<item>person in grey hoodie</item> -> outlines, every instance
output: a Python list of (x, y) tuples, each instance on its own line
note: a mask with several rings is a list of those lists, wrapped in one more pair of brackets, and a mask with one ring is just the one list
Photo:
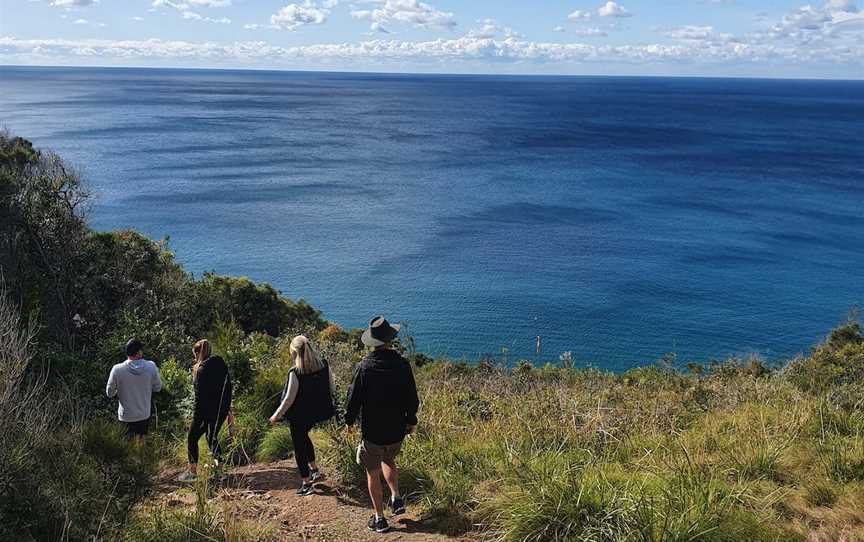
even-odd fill
[(140, 443), (144, 442), (144, 437), (147, 433), (151, 409), (152, 394), (160, 391), (162, 386), (159, 370), (153, 361), (143, 359), (143, 346), (141, 342), (134, 338), (127, 341), (126, 348), (127, 360), (112, 367), (106, 387), (106, 393), (109, 398), (117, 397), (119, 402), (118, 411), (118, 419), (126, 424), (127, 434)]

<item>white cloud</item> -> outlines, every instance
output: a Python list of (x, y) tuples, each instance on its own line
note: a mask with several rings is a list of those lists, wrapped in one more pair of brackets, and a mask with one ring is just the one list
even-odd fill
[(270, 18), (271, 24), (276, 28), (293, 31), (305, 25), (312, 24), (323, 24), (327, 19), (331, 9), (325, 5), (319, 6), (315, 4), (310, 0), (306, 0), (301, 4), (290, 4), (282, 8)]
[(203, 15), (191, 9), (196, 8), (217, 8), (226, 7), (231, 5), (231, 0), (182, 0), (178, 1), (170, 0), (152, 0), (150, 11), (154, 11), (159, 8), (170, 8), (178, 11), (183, 19), (220, 24), (230, 24), (231, 20), (226, 17), (220, 17), (216, 18)]
[(80, 25), (84, 25), (89, 23), (89, 21), (85, 19), (81, 18), (78, 18), (80, 19), (75, 20), (73, 24)]
[(219, 24), (230, 24), (231, 20), (228, 17), (212, 18), (208, 16), (203, 16), (195, 12), (189, 11), (183, 11), (180, 16), (184, 19), (191, 20), (214, 23)]
[(204, 7), (213, 8), (226, 7), (231, 5), (231, 0), (185, 0), (185, 2), (193, 6), (198, 7)]
[(557, 26), (552, 29), (553, 32), (566, 32), (566, 29), (562, 26)]
[(572, 21), (585, 21), (590, 20), (592, 16), (591, 12), (582, 10), (575, 10), (569, 14), (567, 18)]
[(506, 38), (517, 38), (523, 36), (511, 28), (499, 24), (495, 19), (485, 18), (477, 21), (479, 26), (470, 30), (466, 35), (470, 37), (485, 39), (489, 39), (502, 36)]
[(621, 5), (615, 2), (610, 0), (598, 9), (597, 12), (601, 17), (614, 17), (618, 18), (629, 17), (633, 14)]
[(331, 61), (390, 63), (400, 66), (407, 62), (474, 62), (536, 63), (559, 65), (596, 63), (628, 63), (641, 66), (645, 63), (689, 63), (702, 64), (735, 62), (770, 64), (774, 62), (853, 65), (857, 68), (864, 66), (864, 42), (838, 49), (828, 45), (804, 48), (732, 41), (722, 43), (693, 41), (670, 45), (657, 44), (635, 45), (591, 45), (579, 43), (556, 43), (509, 39), (500, 40), (465, 37), (416, 42), (378, 39), (353, 43), (334, 43), (287, 47), (275, 46), (262, 41), (250, 41), (225, 44), (156, 40), (137, 41), (125, 40), (21, 40), (9, 37), (0, 38), (0, 59), (9, 60), (22, 57), (52, 57), (64, 60), (86, 58), (111, 58), (119, 61), (140, 60), (188, 60), (196, 62), (242, 64), (277, 66), (307, 62), (316, 63)]
[(674, 28), (670, 30), (661, 31), (661, 34), (672, 39), (683, 40), (705, 40), (714, 36), (714, 30), (712, 26), (703, 26), (690, 25), (682, 27)]
[(828, 0), (821, 6), (806, 5), (791, 12), (783, 17), (780, 22), (770, 27), (767, 31), (754, 34), (753, 38), (758, 41), (769, 42), (784, 41), (811, 46), (825, 42), (843, 41), (856, 36), (860, 37), (864, 26), (864, 14), (859, 10), (855, 1), (851, 0)]
[[(401, 69), (426, 63), (436, 70), (482, 65), (543, 65), (536, 70), (567, 72), (575, 65), (593, 64), (604, 68), (610, 65), (631, 64), (636, 72), (647, 66), (723, 66), (812, 66), (814, 74), (836, 69), (833, 73), (864, 74), (864, 15), (856, 3), (843, 0), (823, 0), (820, 4), (797, 8), (759, 32), (737, 35), (727, 34), (710, 25), (692, 25), (657, 30), (658, 34), (671, 41), (666, 43), (616, 44), (586, 43), (588, 38), (602, 35), (610, 26), (579, 25), (566, 44), (527, 40), (491, 19), (481, 19), (466, 35), (456, 38), (419, 41), (376, 39), (350, 43), (323, 43), (289, 47), (276, 46), (263, 41), (243, 41), (228, 43), (151, 40), (144, 41), (104, 40), (23, 40), (0, 36), (0, 63), (78, 62), (83, 63), (121, 63), (207, 65), (282, 67), (362, 66)], [(319, 24), (327, 18), (326, 13), (322, 16), (286, 17), (282, 25)], [(329, 11), (334, 4), (311, 1), (296, 5)], [(384, 17), (389, 23), (419, 24), (415, 21)], [(275, 25), (246, 24), (245, 29), (271, 28)], [(384, 32), (389, 28), (382, 24), (374, 30)], [(382, 9), (387, 2), (375, 1), (376, 7)], [(368, 19), (373, 25), (380, 22), (372, 19), (371, 12)]]
[(231, 0), (182, 0), (178, 1), (170, 0), (152, 0), (151, 7), (155, 8), (164, 7), (172, 8), (182, 12), (187, 11), (194, 7), (201, 8), (217, 8), (226, 7), (231, 5)]
[(132, 20), (139, 22), (143, 21), (145, 19), (142, 17), (138, 16), (134, 16), (133, 15)]
[(607, 32), (597, 27), (591, 27), (589, 28), (580, 28), (573, 31), (574, 34), (581, 37), (604, 37), (608, 36)]
[(77, 7), (86, 7), (97, 4), (100, 0), (51, 0), (50, 5), (58, 7), (70, 8)]
[(857, 13), (858, 9), (855, 0), (828, 0), (824, 8), (830, 11), (836, 11), (850, 13)]
[(369, 0), (378, 6), (373, 9), (352, 10), (351, 14), (353, 18), (369, 21), (371, 29), (381, 31), (393, 24), (408, 24), (420, 28), (437, 28), (452, 30), (458, 25), (453, 13), (441, 11), (426, 3), (415, 0)]

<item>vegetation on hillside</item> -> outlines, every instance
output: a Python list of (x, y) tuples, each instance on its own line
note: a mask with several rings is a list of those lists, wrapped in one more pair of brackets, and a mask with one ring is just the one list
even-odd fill
[[(857, 321), (851, 318), (806, 355), (774, 368), (752, 359), (683, 367), (652, 365), (617, 374), (573, 366), (568, 356), (547, 365), (482, 363), (472, 366), (412, 354), (422, 403), (418, 432), (407, 440), (402, 454), (403, 484), (411, 505), (440, 530), (499, 541), (864, 541), (864, 337)], [(195, 511), (173, 511), (147, 505), (148, 486), (161, 463), (182, 464), (191, 397), (190, 352), (192, 340), (207, 336), (229, 364), (236, 382), (236, 427), (229, 451), (235, 461), (268, 461), (289, 456), (291, 448), (285, 427), (268, 428), (288, 369), (287, 342), (300, 331), (314, 338), (333, 368), (342, 396), (355, 363), (364, 355), (356, 332), (329, 325), (306, 303), (287, 300), (270, 286), (210, 273), (196, 280), (177, 265), (167, 247), (133, 232), (98, 233), (86, 228), (86, 195), (76, 174), (58, 158), (8, 134), (0, 136), (0, 259), (5, 287), (0, 295), (0, 540), (267, 540), (267, 525), (242, 524), (230, 511), (209, 505), (213, 489), (202, 476)], [(114, 419), (114, 405), (104, 397), (104, 381), (126, 338), (134, 334), (146, 342), (147, 356), (160, 363), (165, 389), (156, 399), (158, 429), (143, 450), (128, 444)], [(322, 461), (344, 489), (362, 494), (364, 478), (353, 458), (354, 447), (334, 423), (313, 432)]]

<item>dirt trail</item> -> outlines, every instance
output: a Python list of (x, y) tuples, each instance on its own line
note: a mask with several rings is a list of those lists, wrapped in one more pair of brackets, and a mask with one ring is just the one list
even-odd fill
[[(300, 480), (292, 459), (266, 464), (255, 464), (233, 468), (221, 483), (210, 503), (217, 508), (228, 505), (244, 520), (266, 523), (277, 532), (277, 539), (289, 541), (353, 542), (394, 541), (423, 542), (473, 542), (475, 538), (447, 536), (438, 532), (432, 523), (421, 518), (409, 506), (407, 514), (388, 518), (392, 531), (385, 534), (373, 533), (365, 527), (371, 508), (368, 498), (343, 492), (337, 485), (326, 479), (316, 485), (315, 496), (300, 497), (294, 494)], [(181, 469), (168, 469), (161, 474), (155, 489), (154, 500), (172, 508), (193, 507), (195, 502), (194, 486), (175, 481)]]

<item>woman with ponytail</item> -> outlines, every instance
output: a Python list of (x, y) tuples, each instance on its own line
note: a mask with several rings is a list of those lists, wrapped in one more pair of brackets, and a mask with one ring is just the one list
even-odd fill
[(323, 478), (316, 463), (314, 446), (309, 436), (309, 432), (315, 424), (325, 421), (333, 417), (335, 413), (333, 398), (335, 391), (333, 376), (326, 361), (321, 360), (311, 343), (304, 335), (298, 335), (291, 341), (289, 352), (293, 365), (289, 373), (280, 404), (277, 410), (269, 420), (272, 425), (284, 416), (288, 418), (298, 470), (302, 479), (302, 486), (296, 491), (299, 496), (313, 495), (313, 483)]
[(193, 419), (187, 437), (187, 445), (189, 470), (180, 476), (180, 481), (192, 481), (196, 479), (199, 454), (198, 443), (202, 435), (206, 435), (207, 443), (216, 464), (218, 465), (220, 454), (218, 435), (223, 424), (230, 415), (232, 395), (232, 383), (227, 366), (222, 358), (211, 354), (211, 344), (203, 338), (192, 347), (195, 360), (192, 371), (194, 390), (194, 404)]

